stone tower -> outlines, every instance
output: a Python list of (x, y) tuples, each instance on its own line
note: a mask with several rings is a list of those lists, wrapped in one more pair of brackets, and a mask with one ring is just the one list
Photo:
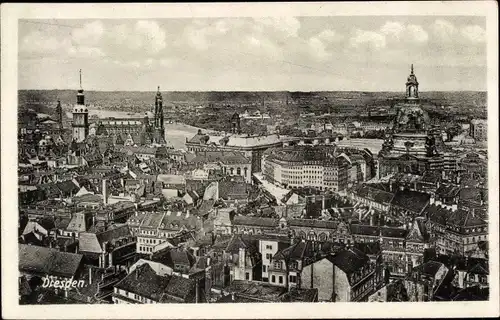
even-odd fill
[(164, 116), (163, 113), (162, 97), (159, 86), (155, 98), (154, 121), (153, 128), (153, 142), (159, 144), (164, 144), (165, 142)]
[(81, 142), (85, 140), (89, 133), (88, 108), (85, 106), (84, 91), (82, 88), (82, 82), (81, 69), (80, 71), (80, 87), (77, 93), (77, 102), (73, 109), (72, 118), (73, 116), (72, 128), (73, 126), (73, 140), (77, 142)]

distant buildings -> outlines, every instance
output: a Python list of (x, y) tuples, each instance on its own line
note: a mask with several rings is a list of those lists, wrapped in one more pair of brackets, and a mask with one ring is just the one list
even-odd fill
[(251, 174), (262, 171), (261, 163), (263, 152), (270, 148), (286, 145), (290, 145), (303, 144), (307, 142), (319, 144), (329, 144), (335, 142), (335, 136), (331, 137), (313, 138), (288, 137), (275, 134), (259, 135), (249, 135), (241, 134), (239, 115), (235, 113), (231, 120), (230, 127), (227, 135), (213, 135), (203, 134), (201, 130), (191, 139), (186, 139), (186, 146), (188, 150), (192, 152), (211, 151), (233, 151), (242, 152), (246, 157), (252, 161)]

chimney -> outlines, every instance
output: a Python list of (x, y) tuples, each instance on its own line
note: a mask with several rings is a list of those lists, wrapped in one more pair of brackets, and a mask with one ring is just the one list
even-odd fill
[(102, 189), (103, 201), (104, 205), (107, 205), (108, 203), (107, 185), (107, 180), (105, 179), (103, 179), (102, 182)]

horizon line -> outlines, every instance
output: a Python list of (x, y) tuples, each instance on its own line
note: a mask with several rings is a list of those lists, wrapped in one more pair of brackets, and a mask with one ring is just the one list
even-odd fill
[[(255, 93), (264, 92), (269, 92), (273, 93), (280, 92), (299, 92), (303, 93), (326, 92), (356, 92), (379, 93), (385, 93), (383, 92), (391, 93), (395, 93), (406, 92), (403, 90), (394, 91), (392, 90), (380, 90), (378, 91), (362, 90), (298, 90), (160, 90), (160, 92), (170, 93), (175, 92), (215, 92), (219, 93), (234, 92)], [(152, 92), (156, 94), (157, 90), (151, 90), (153, 91), (145, 90), (104, 90), (84, 89), (85, 91), (90, 92), (141, 92), (148, 93)], [(471, 90), (457, 89), (455, 90), (431, 90), (427, 91), (419, 90), (419, 93), (440, 92), (487, 92), (487, 90)], [(16, 91), (76, 91), (79, 89), (19, 89)]]

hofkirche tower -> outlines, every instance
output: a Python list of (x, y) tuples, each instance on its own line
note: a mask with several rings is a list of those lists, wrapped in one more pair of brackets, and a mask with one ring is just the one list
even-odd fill
[(419, 85), (412, 63), (410, 73), (407, 79), (406, 86), (406, 96), (404, 101), (396, 105), (396, 115), (393, 121), (392, 128), (388, 133), (383, 144), (382, 149), (379, 153), (379, 177), (381, 178), (394, 173), (400, 173), (423, 174), (424, 172), (439, 171), (443, 170), (443, 150), (440, 151), (441, 141), (437, 141), (440, 137), (434, 134), (428, 114), (420, 107), (419, 92)]
[(154, 119), (153, 128), (153, 143), (162, 144), (166, 143), (165, 140), (164, 118), (163, 111), (163, 103), (162, 96), (160, 90), (159, 85), (155, 99)]

